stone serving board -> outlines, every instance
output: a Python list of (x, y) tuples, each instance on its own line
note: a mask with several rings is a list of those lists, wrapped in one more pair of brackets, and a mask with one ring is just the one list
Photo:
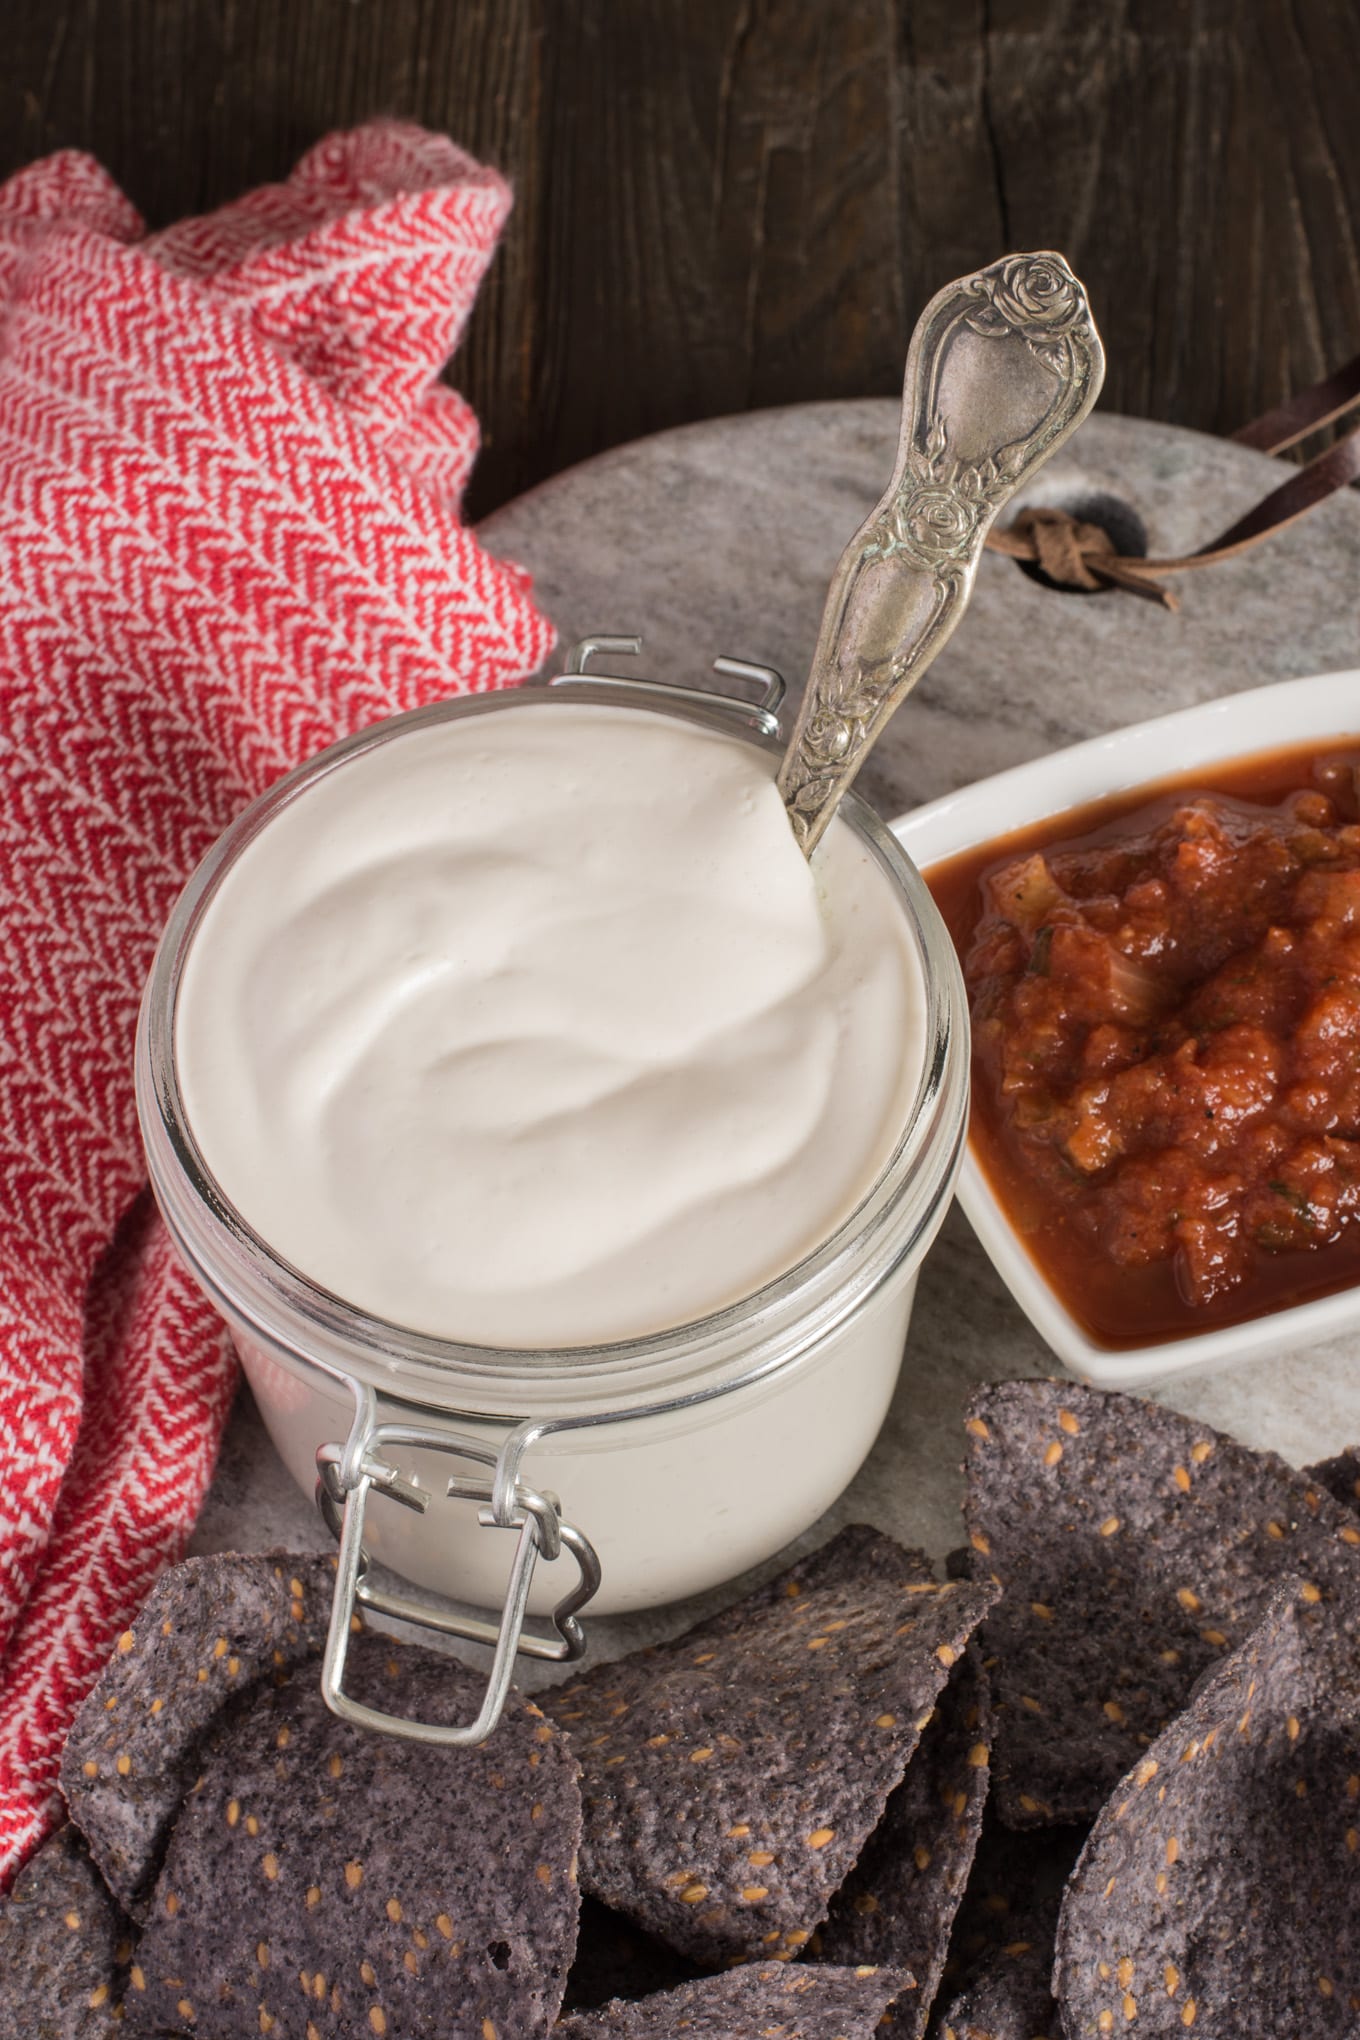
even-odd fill
[[(488, 519), (480, 533), (494, 551), (525, 564), (565, 646), (589, 632), (641, 632), (646, 644), (637, 670), (659, 679), (702, 685), (714, 655), (727, 653), (777, 667), (790, 682), (790, 709), (808, 665), (832, 564), (890, 475), (899, 419), (895, 402), (868, 400), (800, 406), (705, 422), (622, 447), (555, 478)], [(999, 555), (984, 556), (972, 604), (952, 640), (880, 742), (858, 785), (885, 818), (1031, 756), (1179, 707), (1281, 678), (1360, 665), (1360, 497), (1348, 490), (1243, 559), (1176, 579), (1179, 614), (1118, 592), (1083, 595), (1045, 588)], [(976, 1382), (1061, 1370), (1011, 1299), (956, 1208), (924, 1265), (898, 1393), (877, 1444), (849, 1490), (798, 1547), (815, 1545), (843, 1523), (863, 1519), (941, 1556), (960, 1540), (961, 1408)], [(1279, 463), (1227, 442), (1130, 418), (1094, 416), (1024, 497), (1073, 509), (1104, 497), (1145, 530), (1149, 555), (1182, 554), (1207, 542), (1281, 479)], [(1163, 1401), (1301, 1465), (1360, 1438), (1360, 1339), (1348, 1338), (1167, 1386)], [(192, 1550), (324, 1547), (330, 1541), (314, 1511), (286, 1477), (243, 1389)], [(730, 1586), (682, 1607), (591, 1624), (592, 1655), (606, 1656), (676, 1630), (733, 1596)], [(527, 1667), (526, 1686), (549, 1676)]]

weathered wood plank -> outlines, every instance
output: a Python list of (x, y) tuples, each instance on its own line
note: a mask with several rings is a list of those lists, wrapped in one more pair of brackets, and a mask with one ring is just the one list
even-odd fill
[(1222, 432), (1360, 347), (1360, 123), (1354, 114), (1360, 11), (1328, 0), (807, 0), (229, 0), (8, 0), (0, 93), (0, 173), (62, 143), (92, 148), (156, 224), (278, 174), (324, 129), (385, 110), (445, 128), (514, 177), (518, 208), (454, 372), (482, 414), (486, 439), (473, 502), (481, 510), (570, 461), (640, 432), (752, 405), (894, 389), (912, 316), (937, 283), (1012, 246), (1060, 246), (1087, 279), (1109, 343), (1108, 405)]

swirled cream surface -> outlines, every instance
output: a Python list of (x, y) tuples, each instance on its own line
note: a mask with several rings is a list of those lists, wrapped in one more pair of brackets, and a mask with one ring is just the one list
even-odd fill
[(543, 1348), (621, 1340), (689, 1322), (756, 1290), (823, 1242), (869, 1191), (903, 1131), (922, 1069), (925, 1003), (916, 952), (892, 883), (845, 823), (834, 822), (810, 867), (794, 842), (765, 755), (747, 744), (663, 715), (560, 700), (460, 718), (404, 732), (334, 767), (293, 798), (244, 848), (211, 897), (186, 956), (175, 1014), (176, 1059), (187, 1118), (213, 1177), (248, 1224), (301, 1273), (362, 1310), (422, 1333), (489, 1346)]

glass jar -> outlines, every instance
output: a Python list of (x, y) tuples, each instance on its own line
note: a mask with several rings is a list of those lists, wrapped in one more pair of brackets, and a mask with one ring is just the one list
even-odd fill
[[(548, 1351), (504, 1351), (438, 1340), (371, 1317), (309, 1281), (276, 1255), (224, 1198), (198, 1149), (179, 1088), (174, 1051), (176, 1000), (184, 961), (210, 898), (245, 847), (301, 792), (366, 749), (455, 717), (508, 713), (565, 699), (561, 683), (450, 701), (386, 721), (320, 754), (263, 796), (221, 837), (187, 885), (163, 935), (144, 997), (136, 1054), (137, 1099), (153, 1189), (181, 1256), (227, 1323), (274, 1445), (301, 1486), (313, 1489), (342, 1549), (322, 1687), (338, 1714), (423, 1741), (480, 1740), (495, 1722), (516, 1652), (570, 1659), (585, 1647), (576, 1611), (590, 1598), (601, 1613), (655, 1606), (713, 1585), (765, 1559), (814, 1521), (852, 1479), (882, 1424), (901, 1366), (917, 1271), (951, 1197), (966, 1128), (968, 1053), (966, 1000), (952, 944), (919, 874), (875, 814), (851, 793), (840, 814), (889, 877), (920, 963), (926, 1010), (924, 1066), (907, 1126), (886, 1167), (848, 1220), (812, 1254), (752, 1295), (699, 1321), (624, 1343)], [(488, 1697), (475, 1723), (445, 1729), (375, 1714), (344, 1693), (344, 1657), (356, 1603), (494, 1645)], [(777, 752), (777, 675), (726, 660), (718, 670), (772, 683), (759, 707), (720, 695), (603, 675), (577, 678), (598, 649), (636, 649), (636, 640), (586, 640), (568, 663), (569, 699), (649, 708)], [(366, 1576), (370, 1554), (435, 1598), (417, 1601)], [(546, 1632), (526, 1629), (526, 1613), (552, 1617)], [(468, 1606), (502, 1611), (492, 1621), (466, 1612)]]

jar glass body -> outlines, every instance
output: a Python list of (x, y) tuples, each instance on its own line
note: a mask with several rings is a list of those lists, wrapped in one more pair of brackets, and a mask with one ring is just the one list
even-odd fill
[[(476, 1444), (488, 1464), (531, 1427), (515, 1471), (592, 1541), (603, 1571), (594, 1607), (604, 1613), (660, 1604), (722, 1581), (772, 1553), (816, 1519), (853, 1476), (881, 1425), (901, 1364), (917, 1270), (951, 1197), (965, 1135), (968, 1055), (966, 1004), (954, 951), (918, 874), (869, 808), (848, 795), (842, 816), (889, 875), (920, 964), (926, 1015), (924, 1067), (909, 1122), (886, 1168), (845, 1224), (801, 1263), (747, 1298), (697, 1322), (619, 1345), (510, 1353), (429, 1338), (365, 1315), (282, 1262), (225, 1199), (197, 1147), (180, 1092), (174, 1053), (176, 996), (185, 956), (216, 884), (280, 808), (363, 749), (429, 723), (567, 698), (564, 691), (536, 687), (446, 703), (377, 726), (317, 757), (255, 804), (218, 843), (188, 884), (163, 937), (144, 1000), (137, 1050), (138, 1103), (153, 1188), (182, 1257), (227, 1321), (275, 1445), (301, 1485), (312, 1489), (319, 1453), (355, 1450), (355, 1424), (430, 1425)], [(376, 1495), (364, 1533), (371, 1553), (414, 1584), (476, 1607), (499, 1602), (510, 1557), (476, 1500), (447, 1496), (448, 1464), (440, 1455), (400, 1441), (387, 1459), (426, 1499), (419, 1510)], [(711, 705), (648, 698), (642, 705), (753, 743), (718, 696)], [(530, 1608), (548, 1609), (560, 1595), (568, 1557), (539, 1563)], [(618, 705), (618, 693), (586, 683), (568, 696)]]
[[(809, 1526), (847, 1486), (876, 1438), (899, 1376), (915, 1284), (914, 1273), (904, 1273), (790, 1366), (705, 1402), (655, 1410), (610, 1425), (548, 1437), (525, 1453), (523, 1475), (536, 1490), (553, 1494), (599, 1553), (604, 1576), (591, 1612), (623, 1613), (684, 1598), (757, 1565)], [(478, 1506), (443, 1493), (446, 1471), (435, 1454), (412, 1446), (400, 1455), (401, 1471), (432, 1496), (424, 1515), (379, 1502), (369, 1509), (365, 1539), (374, 1557), (410, 1583), (475, 1608), (501, 1605), (510, 1558), (506, 1540), (479, 1533)], [(317, 1446), (346, 1438), (353, 1406), (343, 1383), (263, 1346), (242, 1328), (233, 1327), (234, 1342), (275, 1448), (305, 1492), (315, 1483)], [(574, 1564), (567, 1554), (537, 1566), (529, 1603), (531, 1614), (547, 1615), (573, 1585)], [(504, 1420), (463, 1418), (456, 1429), (498, 1451), (513, 1426)], [(437, 1411), (384, 1397), (383, 1414), (427, 1422)]]

